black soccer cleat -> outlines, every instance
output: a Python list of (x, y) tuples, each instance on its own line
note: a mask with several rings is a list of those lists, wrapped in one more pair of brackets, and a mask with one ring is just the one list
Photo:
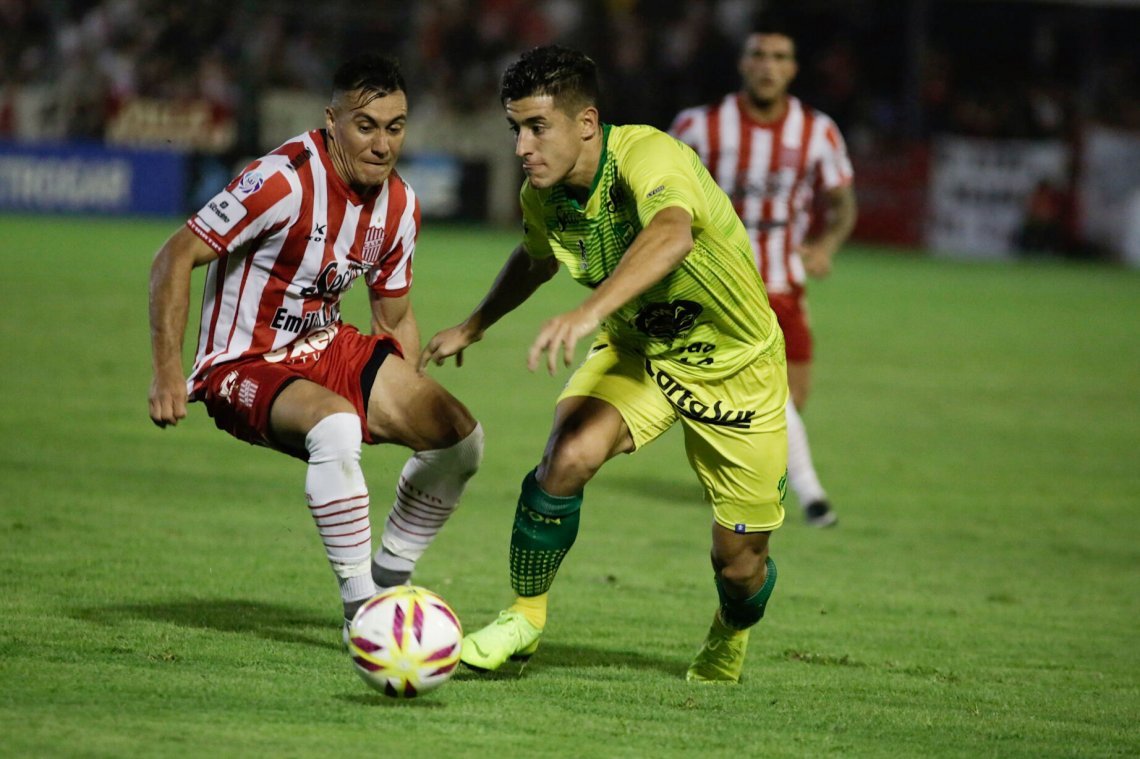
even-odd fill
[(826, 499), (821, 499), (809, 503), (804, 510), (806, 523), (811, 526), (820, 528), (832, 526), (836, 524), (838, 520), (835, 513)]

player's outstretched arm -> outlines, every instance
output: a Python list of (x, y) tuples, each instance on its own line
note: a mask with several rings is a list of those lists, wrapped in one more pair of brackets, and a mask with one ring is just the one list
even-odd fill
[(430, 361), (441, 366), (448, 357), (455, 356), (457, 366), (462, 366), (462, 355), (465, 348), (482, 339), (486, 330), (503, 316), (521, 305), (543, 284), (553, 277), (558, 267), (557, 260), (552, 257), (537, 259), (528, 254), (520, 244), (511, 254), (486, 295), (469, 317), (459, 324), (439, 332), (430, 339), (421, 354), (419, 364), (421, 371)]
[(535, 371), (546, 352), (546, 366), (551, 374), (555, 373), (559, 356), (566, 367), (573, 363), (576, 343), (592, 333), (605, 318), (675, 270), (693, 248), (692, 216), (681, 207), (667, 207), (658, 212), (635, 238), (610, 276), (577, 308), (548, 320), (541, 329), (528, 354), (528, 369)]
[(149, 410), (152, 421), (160, 427), (175, 425), (186, 416), (187, 393), (181, 355), (189, 305), (189, 292), (192, 269), (216, 259), (219, 255), (186, 227), (182, 227), (164, 243), (157, 253), (151, 267), (149, 285), (149, 308), (153, 377), (149, 392)]

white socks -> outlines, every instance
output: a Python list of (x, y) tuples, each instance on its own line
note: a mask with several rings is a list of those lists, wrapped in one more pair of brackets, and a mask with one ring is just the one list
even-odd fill
[(371, 562), (371, 533), (369, 517), (369, 496), (360, 465), (362, 438), (359, 418), (353, 413), (336, 413), (322, 419), (309, 431), (305, 443), (309, 456), (305, 494), (330, 564), (337, 577), (346, 618), (380, 588), (406, 583), (415, 565), (458, 504), (467, 482), (481, 464), (484, 434), (479, 424), (466, 438), (450, 448), (417, 452), (405, 464), (397, 487), (396, 498), (385, 525), (380, 548)]
[(369, 517), (369, 495), (359, 463), (362, 437), (359, 418), (353, 413), (335, 413), (324, 418), (309, 431), (305, 443), (309, 456), (305, 487), (310, 510), (323, 542), (330, 565), (337, 576), (346, 614), (376, 592), (369, 571), (369, 560), (371, 552), (371, 533)]
[(788, 445), (788, 475), (790, 484), (801, 506), (805, 507), (812, 502), (825, 499), (826, 495), (817, 475), (813, 464), (805, 426), (790, 396), (786, 406)]
[(381, 547), (372, 558), (372, 577), (377, 587), (389, 587), (407, 582), (415, 565), (456, 507), (468, 481), (478, 469), (482, 458), (484, 434), (478, 423), (468, 436), (449, 448), (424, 451), (413, 454), (405, 464), (397, 486), (395, 500), (387, 519), (381, 540)]

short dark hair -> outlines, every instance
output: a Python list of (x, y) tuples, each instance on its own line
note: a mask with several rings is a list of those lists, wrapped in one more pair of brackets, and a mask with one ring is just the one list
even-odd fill
[(557, 45), (547, 45), (534, 48), (522, 54), (517, 61), (508, 66), (502, 76), (500, 84), (500, 100), (503, 105), (506, 101), (546, 95), (554, 98), (555, 106), (568, 113), (576, 113), (585, 107), (596, 105), (599, 93), (597, 65), (591, 58), (581, 52)]
[(397, 60), (391, 57), (374, 53), (364, 53), (348, 59), (339, 66), (333, 76), (333, 94), (359, 90), (369, 95), (369, 100), (379, 97), (383, 97), (398, 91), (406, 93), (406, 85)]
[(794, 42), (797, 36), (793, 23), (786, 15), (773, 11), (759, 13), (753, 18), (749, 34), (779, 35), (787, 37)]

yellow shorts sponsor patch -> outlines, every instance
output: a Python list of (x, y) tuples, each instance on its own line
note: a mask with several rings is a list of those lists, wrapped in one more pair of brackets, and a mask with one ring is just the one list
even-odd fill
[(676, 377), (658, 364), (617, 349), (603, 336), (595, 342), (583, 364), (573, 374), (559, 398), (586, 396), (606, 401), (620, 412), (639, 450), (679, 421), (683, 427), (687, 456), (702, 485), (717, 522), (728, 529), (743, 533), (775, 530), (784, 520), (783, 502), (786, 491), (787, 446), (784, 410), (788, 392), (782, 350), (729, 376), (704, 382)]

